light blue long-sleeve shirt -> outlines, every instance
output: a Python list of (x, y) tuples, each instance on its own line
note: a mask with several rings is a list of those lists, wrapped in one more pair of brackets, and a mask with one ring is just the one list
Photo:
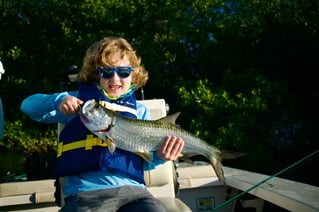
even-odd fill
[[(76, 116), (74, 115), (66, 115), (60, 112), (58, 108), (61, 102), (65, 97), (69, 95), (77, 97), (78, 91), (71, 91), (69, 92), (65, 92), (50, 94), (40, 94), (40, 93), (32, 95), (24, 99), (21, 105), (21, 111), (27, 115), (33, 120), (44, 123), (61, 123), (65, 125)], [(66, 177), (65, 191), (64, 189), (65, 197), (75, 193), (83, 191), (96, 190), (118, 187), (126, 185), (136, 186), (140, 187), (145, 188), (145, 185), (140, 183), (125, 176), (118, 174), (114, 173), (110, 173), (106, 171), (98, 171), (94, 172), (83, 173), (79, 175)], [(149, 120), (150, 118), (150, 113), (146, 106), (138, 102), (137, 103), (137, 115), (138, 119)], [(149, 163), (144, 161), (144, 170), (154, 169), (157, 165), (165, 163), (157, 155), (153, 153), (153, 161)]]
[[(33, 120), (44, 123), (59, 123), (66, 124), (73, 119), (75, 115), (65, 115), (60, 112), (58, 108), (60, 104), (65, 97), (70, 95), (77, 97), (78, 91), (71, 91), (69, 92), (65, 92), (50, 94), (40, 94), (40, 93), (32, 95), (24, 99), (21, 105), (21, 110)], [(138, 119), (146, 120), (150, 120), (150, 113), (146, 106), (138, 102), (137, 103), (137, 115)]]

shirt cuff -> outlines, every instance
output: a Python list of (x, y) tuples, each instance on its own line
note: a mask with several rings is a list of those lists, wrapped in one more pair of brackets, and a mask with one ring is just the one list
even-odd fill
[(60, 93), (56, 96), (55, 101), (55, 109), (59, 110), (59, 106), (63, 99), (67, 96), (69, 96), (68, 92), (61, 92), (63, 93)]
[(159, 164), (163, 164), (167, 161), (163, 160), (157, 156), (156, 152), (153, 152), (153, 163), (156, 164), (161, 165)]

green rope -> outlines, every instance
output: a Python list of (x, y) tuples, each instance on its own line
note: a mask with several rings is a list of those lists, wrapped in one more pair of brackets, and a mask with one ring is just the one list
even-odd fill
[(216, 206), (212, 211), (216, 211), (223, 207), (227, 205), (241, 196), (249, 192), (257, 187), (258, 187), (271, 179), (281, 174), (291, 168), (299, 164), (305, 160), (310, 158), (319, 152), (319, 149), (314, 152), (310, 154), (305, 157), (294, 163), (282, 170), (273, 175), (268, 177), (245, 191), (237, 195), (222, 203)]

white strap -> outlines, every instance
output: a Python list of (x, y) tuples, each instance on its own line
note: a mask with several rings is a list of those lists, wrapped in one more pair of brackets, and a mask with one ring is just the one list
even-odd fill
[(104, 101), (101, 101), (101, 104), (108, 109), (114, 111), (124, 112), (128, 112), (135, 115), (136, 117), (137, 115), (137, 111), (134, 109), (126, 106), (120, 105), (117, 104)]

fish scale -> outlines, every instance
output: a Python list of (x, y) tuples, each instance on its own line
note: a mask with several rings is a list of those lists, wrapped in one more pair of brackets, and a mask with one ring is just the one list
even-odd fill
[[(208, 156), (213, 152), (218, 151), (217, 149), (209, 145), (201, 139), (189, 133), (181, 128), (166, 124), (165, 122), (158, 124), (159, 122), (154, 121), (150, 121), (146, 122), (141, 120), (138, 120), (134, 122), (130, 122), (130, 120), (120, 119), (116, 119), (114, 125), (110, 131), (109, 136), (117, 138), (117, 147), (126, 149), (133, 152), (137, 152), (142, 150), (155, 151), (160, 148), (166, 136), (170, 135), (183, 138), (186, 144), (183, 150), (183, 153), (199, 153)], [(126, 144), (123, 146), (120, 144)]]
[(216, 148), (200, 138), (172, 123), (167, 122), (168, 120), (172, 120), (170, 116), (157, 120), (141, 120), (122, 117), (93, 100), (88, 100), (82, 107), (80, 116), (83, 123), (91, 132), (108, 142), (109, 151), (112, 153), (116, 147), (139, 154), (146, 160), (151, 160), (150, 153), (159, 149), (168, 135), (184, 138), (184, 146), (182, 154), (186, 156), (199, 155), (205, 156), (210, 162), (219, 180), (223, 184), (225, 184), (224, 174), (221, 162), (221, 152)]

